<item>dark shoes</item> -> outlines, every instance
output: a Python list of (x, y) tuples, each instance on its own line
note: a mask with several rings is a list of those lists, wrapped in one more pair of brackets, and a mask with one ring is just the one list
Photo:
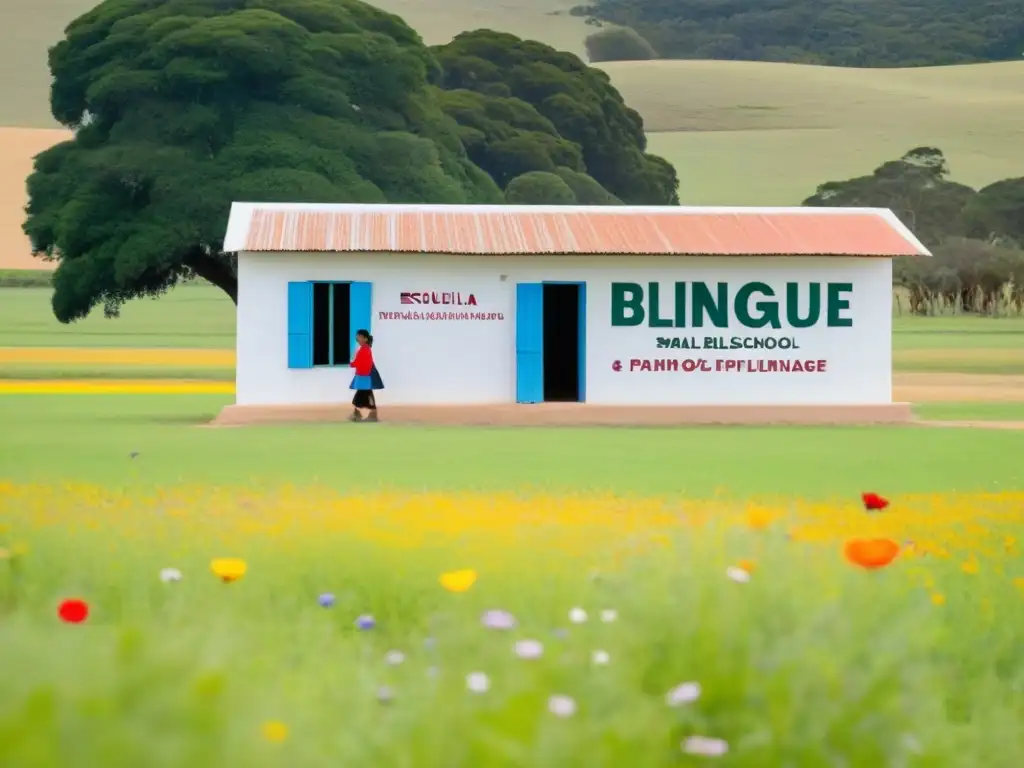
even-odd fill
[(348, 420), (351, 422), (378, 422), (377, 412), (375, 410), (371, 410), (365, 418), (357, 411), (353, 411)]

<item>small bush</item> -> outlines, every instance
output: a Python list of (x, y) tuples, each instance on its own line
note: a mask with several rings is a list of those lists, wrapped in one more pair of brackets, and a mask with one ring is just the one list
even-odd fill
[(622, 205), (621, 201), (610, 193), (589, 175), (575, 171), (563, 166), (555, 169), (556, 175), (563, 180), (572, 191), (579, 205)]
[(585, 40), (585, 45), (588, 57), (591, 62), (612, 61), (644, 61), (658, 58), (657, 52), (649, 42), (632, 28), (626, 27), (618, 27), (609, 29), (605, 29), (588, 36)]
[(959, 313), (992, 316), (1021, 315), (1024, 311), (1024, 252), (1014, 247), (964, 238), (948, 238), (932, 249), (933, 258), (903, 257), (894, 260), (893, 275), (894, 286), (903, 290), (903, 295), (898, 294), (897, 310), (902, 312), (905, 297), (907, 311), (916, 315)]
[(513, 205), (572, 205), (578, 202), (572, 190), (563, 179), (552, 173), (537, 171), (532, 171), (516, 177), (509, 183), (505, 194), (506, 202)]

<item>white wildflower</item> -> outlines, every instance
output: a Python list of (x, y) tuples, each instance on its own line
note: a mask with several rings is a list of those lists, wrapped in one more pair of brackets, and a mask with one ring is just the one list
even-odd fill
[(540, 641), (528, 639), (517, 641), (514, 646), (514, 651), (517, 656), (524, 659), (535, 659), (540, 658), (543, 654), (543, 645)]
[(699, 683), (695, 682), (685, 682), (675, 687), (668, 692), (665, 697), (667, 705), (675, 707), (694, 702), (701, 696), (701, 687)]
[(175, 568), (163, 568), (159, 574), (160, 580), (165, 583), (177, 582), (182, 579), (182, 574), (180, 570)]
[(490, 687), (490, 681), (487, 675), (482, 672), (473, 672), (468, 675), (466, 679), (467, 689), (475, 693), (483, 693), (488, 691)]
[(551, 713), (558, 717), (567, 718), (572, 716), (576, 713), (577, 707), (575, 702), (571, 697), (563, 695), (554, 695), (549, 698), (548, 704), (548, 708)]
[(686, 739), (682, 742), (681, 747), (684, 752), (688, 754), (710, 757), (719, 757), (726, 754), (729, 748), (727, 742), (721, 739), (698, 736), (694, 736)]
[(516, 627), (516, 621), (512, 614), (503, 610), (488, 610), (483, 615), (481, 619), (482, 624), (490, 629), (503, 630), (508, 630)]
[(401, 651), (391, 650), (385, 656), (385, 660), (388, 665), (396, 666), (402, 664), (405, 660), (405, 656)]
[(588, 617), (586, 612), (583, 608), (575, 607), (569, 611), (569, 618), (572, 623), (577, 624), (581, 624), (586, 622)]
[(732, 580), (739, 583), (746, 583), (750, 581), (750, 574), (745, 570), (741, 568), (733, 566), (730, 566), (726, 571), (726, 575)]
[(607, 623), (611, 623), (616, 621), (618, 617), (618, 612), (614, 609), (605, 609), (601, 611), (600, 617), (602, 622)]
[(610, 660), (610, 656), (609, 653), (603, 650), (595, 650), (592, 654), (592, 663), (599, 666), (608, 664)]

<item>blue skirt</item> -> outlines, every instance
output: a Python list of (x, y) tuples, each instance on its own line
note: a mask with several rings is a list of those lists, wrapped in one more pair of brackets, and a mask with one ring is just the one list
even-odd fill
[(355, 375), (350, 385), (350, 390), (381, 390), (385, 388), (381, 377), (375, 365), (374, 365), (369, 376), (365, 376)]

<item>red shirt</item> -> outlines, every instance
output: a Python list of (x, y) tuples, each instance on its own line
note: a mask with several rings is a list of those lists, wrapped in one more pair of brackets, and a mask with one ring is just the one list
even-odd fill
[(355, 374), (359, 376), (370, 376), (374, 363), (371, 348), (365, 345), (360, 345), (350, 366), (355, 369)]

